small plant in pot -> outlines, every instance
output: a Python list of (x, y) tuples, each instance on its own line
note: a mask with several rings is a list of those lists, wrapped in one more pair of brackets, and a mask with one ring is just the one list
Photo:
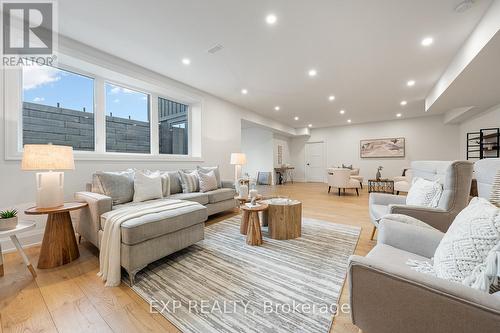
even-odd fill
[(0, 211), (0, 231), (15, 229), (18, 223), (17, 210), (15, 209), (11, 209), (13, 210), (8, 210)]

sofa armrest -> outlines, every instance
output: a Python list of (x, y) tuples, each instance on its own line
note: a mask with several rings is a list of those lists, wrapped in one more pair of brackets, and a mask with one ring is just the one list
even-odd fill
[(393, 204), (403, 205), (406, 204), (406, 197), (402, 196), (395, 195), (383, 193), (370, 193), (369, 198), (369, 204), (383, 205), (387, 206)]
[(233, 188), (234, 190), (235, 186), (234, 181), (223, 180), (221, 181), (222, 185), (222, 188)]
[(394, 204), (389, 206), (388, 214), (401, 214), (410, 216), (422, 221), (431, 226), (443, 232), (446, 232), (456, 216), (447, 211), (442, 209), (417, 206), (402, 205)]
[(380, 222), (379, 227), (379, 233), (377, 239), (377, 243), (384, 244), (409, 252), (414, 253), (427, 258), (432, 258), (444, 234), (440, 231), (415, 225), (407, 224), (383, 218)]
[(112, 209), (112, 198), (101, 194), (90, 192), (76, 192), (74, 196), (77, 201), (86, 202), (89, 206), (77, 211), (78, 216), (76, 228), (78, 233), (87, 240), (91, 242), (98, 247), (98, 234), (100, 227), (100, 216)]
[(403, 181), (407, 181), (407, 180), (406, 176), (395, 176), (397, 177), (393, 177), (393, 181), (396, 182)]
[(354, 324), (366, 332), (375, 332), (394, 333), (399, 332), (414, 333), (425, 332), (429, 333), (438, 332), (497, 332), (500, 325), (500, 299), (488, 294), (462, 285), (437, 278), (431, 275), (416, 272), (392, 263), (386, 263), (379, 259), (351, 256), (349, 260), (349, 277), (351, 316)]

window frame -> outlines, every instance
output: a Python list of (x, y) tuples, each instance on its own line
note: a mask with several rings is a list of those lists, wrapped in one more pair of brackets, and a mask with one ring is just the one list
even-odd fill
[[(191, 119), (191, 115), (192, 105), (186, 103), (182, 101), (161, 95), (156, 95), (156, 104), (155, 114), (156, 120), (156, 124), (157, 138), (156, 142), (157, 146), (157, 152), (159, 156), (178, 156), (182, 157), (191, 156), (192, 146), (191, 139), (192, 141), (191, 130), (191, 126), (192, 124)], [(160, 153), (159, 140), (160, 139), (159, 134), (159, 111), (158, 113), (159, 99), (161, 98), (173, 102), (186, 105), (188, 106), (187, 114), (188, 134), (188, 155), (180, 154), (170, 154)]]
[[(124, 73), (102, 67), (98, 64), (86, 62), (76, 58), (61, 56), (56, 68), (94, 79), (94, 151), (84, 151), (74, 150), (74, 160), (109, 161), (161, 161), (204, 162), (201, 153), (201, 115), (203, 98), (188, 91), (179, 91), (176, 87), (167, 85), (157, 80), (147, 80), (133, 77)], [(106, 97), (105, 86), (106, 82), (143, 93), (149, 95), (150, 137), (150, 153), (106, 152)], [(22, 135), (23, 131), (22, 116), (23, 94), (22, 67), (2, 69), (2, 89), (4, 105), (5, 145), (5, 160), (20, 160), (22, 156)], [(188, 154), (159, 154), (159, 137), (158, 104), (154, 102), (160, 97), (188, 105)], [(178, 99), (174, 96), (183, 96)]]

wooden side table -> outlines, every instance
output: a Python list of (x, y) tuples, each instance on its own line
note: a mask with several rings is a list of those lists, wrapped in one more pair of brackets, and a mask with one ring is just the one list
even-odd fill
[(268, 205), (268, 210), (263, 215), (267, 221), (269, 228), (269, 235), (272, 239), (283, 240), (292, 239), (301, 237), (302, 215), (302, 204), (300, 201), (291, 199), (271, 199), (265, 201)]
[(41, 208), (33, 207), (26, 210), (24, 214), (31, 215), (39, 215), (48, 214), (48, 216), (41, 248), (37, 267), (41, 269), (58, 267), (73, 261), (79, 257), (79, 251), (69, 211), (80, 209), (87, 206), (87, 203), (73, 202), (68, 202), (59, 207), (49, 208)]
[[(240, 231), (246, 227), (247, 231), (246, 233), (247, 237), (246, 242), (249, 245), (260, 245), (263, 243), (259, 217), (258, 212), (264, 211), (268, 208), (268, 204), (260, 202), (259, 206), (253, 207), (249, 207), (245, 205), (240, 208), (243, 210), (243, 217), (241, 226)], [(247, 215), (247, 218), (244, 217)]]
[(369, 179), (368, 182), (368, 192), (371, 193), (373, 192), (384, 193), (394, 194), (394, 181), (389, 179)]
[[(37, 276), (36, 272), (31, 264), (20, 243), (17, 237), (17, 234), (30, 230), (35, 228), (36, 224), (29, 222), (19, 222), (16, 228), (10, 230), (0, 231), (0, 238), (9, 237), (19, 253), (22, 257), (23, 261), (34, 278), (38, 277)], [(3, 259), (1, 244), (0, 245), (0, 277), (4, 276)]]

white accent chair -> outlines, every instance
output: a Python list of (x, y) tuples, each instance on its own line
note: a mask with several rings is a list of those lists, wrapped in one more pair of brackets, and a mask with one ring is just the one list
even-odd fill
[(413, 176), (412, 175), (412, 169), (408, 169), (404, 172), (404, 176), (400, 176), (394, 177), (394, 191), (395, 189), (397, 196), (401, 192), (408, 192), (411, 186)]
[(360, 169), (358, 168), (354, 168), (350, 170), (350, 178), (355, 180), (359, 182), (360, 183), (360, 187), (363, 188), (363, 184), (364, 178), (363, 176), (359, 175)]
[(500, 158), (489, 158), (480, 160), (474, 163), (474, 177), (476, 178), (477, 186), (478, 196), (489, 200), (493, 185), (495, 176), (500, 168)]
[(359, 196), (359, 188), (361, 188), (361, 185), (359, 181), (351, 178), (351, 169), (333, 168), (327, 169), (328, 173), (328, 183), (329, 187), (327, 192), (330, 193), (332, 187), (334, 188), (338, 188), (338, 194), (340, 197), (341, 191), (341, 188), (345, 194), (345, 189), (355, 189), (358, 196)]
[(443, 186), (443, 192), (439, 201), (437, 208), (434, 208), (406, 205), (406, 197), (402, 196), (380, 193), (370, 193), (369, 202), (369, 212), (371, 220), (374, 226), (371, 237), (372, 240), (380, 220), (387, 214), (400, 214), (407, 215), (426, 222), (431, 226), (443, 232), (447, 230), (458, 213), (468, 204), (473, 170), (473, 166), (472, 162), (466, 161), (414, 161), (411, 165), (414, 177), (419, 177), (433, 181), (438, 180)]

